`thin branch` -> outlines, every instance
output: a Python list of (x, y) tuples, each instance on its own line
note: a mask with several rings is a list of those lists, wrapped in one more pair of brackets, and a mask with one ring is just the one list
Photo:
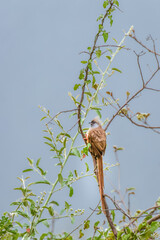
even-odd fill
[(147, 223), (150, 224), (154, 221), (158, 220), (159, 218), (160, 220), (160, 214), (157, 215), (148, 220)]
[(126, 213), (116, 202), (116, 201), (109, 196), (110, 195), (105, 194), (104, 196), (110, 199), (116, 208), (117, 210), (121, 211), (124, 215), (128, 217), (129, 220), (131, 220), (131, 216)]
[(51, 123), (51, 121), (55, 120), (53, 119), (55, 118), (60, 115), (60, 114), (65, 113), (76, 111), (78, 110), (76, 109), (70, 109), (72, 110), (67, 110), (61, 111), (51, 118), (49, 122), (45, 124), (47, 125)]
[(135, 33), (134, 35), (130, 34), (129, 37), (131, 37), (133, 39), (144, 48), (149, 52), (154, 54), (158, 56), (160, 56), (160, 54), (155, 52), (156, 51), (154, 51), (150, 49), (141, 42), (136, 38)]
[(132, 50), (129, 48), (127, 48), (123, 46), (117, 45), (108, 44), (106, 45), (102, 45), (96, 46), (96, 48), (109, 47), (114, 47), (127, 50)]
[[(82, 129), (81, 120), (81, 108), (84, 97), (85, 88), (86, 84), (86, 82), (88, 75), (88, 69), (89, 71), (88, 63), (85, 70), (84, 84), (83, 82), (81, 97), (80, 102), (78, 106), (78, 123), (80, 132), (86, 144), (85, 136)], [(100, 34), (100, 30), (99, 30), (95, 37), (95, 38), (92, 50), (90, 54), (89, 60), (91, 60), (93, 55), (96, 48), (96, 44)], [(106, 12), (101, 22), (102, 27), (103, 27), (105, 18), (109, 15), (108, 14), (112, 8), (113, 4), (112, 0), (110, 3), (110, 6)]]
[(72, 229), (72, 233), (71, 231), (65, 238), (62, 239), (66, 239), (67, 238), (74, 232), (84, 224), (84, 221), (87, 221), (94, 213), (98, 207), (100, 203), (100, 200), (99, 202), (95, 208), (96, 209), (93, 209), (92, 213), (80, 224), (73, 230)]

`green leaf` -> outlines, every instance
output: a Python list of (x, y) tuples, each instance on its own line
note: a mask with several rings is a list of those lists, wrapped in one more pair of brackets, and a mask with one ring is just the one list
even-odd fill
[(74, 192), (72, 187), (70, 187), (69, 197), (72, 197)]
[(44, 143), (48, 145), (54, 150), (55, 150), (55, 148), (53, 144), (52, 143), (44, 142)]
[(89, 96), (92, 97), (92, 94), (89, 92), (85, 92), (83, 93)]
[(80, 80), (84, 79), (84, 70), (83, 68), (80, 72), (79, 77)]
[(89, 229), (90, 225), (90, 220), (88, 220), (84, 222), (84, 230), (87, 229)]
[(33, 216), (35, 216), (37, 213), (37, 209), (36, 209), (34, 201), (33, 200), (30, 206), (30, 211)]
[(106, 56), (106, 59), (107, 57), (110, 61), (111, 59), (111, 57), (110, 56)]
[(159, 227), (160, 229), (160, 223), (158, 222), (152, 222), (150, 226), (152, 227), (150, 229), (152, 233), (154, 233)]
[(16, 211), (16, 213), (17, 213), (21, 216), (28, 219), (29, 221), (30, 219), (30, 218), (27, 213), (20, 211)]
[(47, 233), (43, 233), (40, 237), (40, 240), (43, 240), (48, 234)]
[(82, 64), (86, 64), (88, 62), (86, 61), (81, 61)]
[(74, 215), (72, 214), (70, 215), (71, 221), (72, 225), (75, 221)]
[(19, 222), (15, 221), (14, 223), (18, 224), (22, 229), (23, 227), (23, 225)]
[(87, 163), (85, 161), (86, 168), (86, 172), (90, 171), (89, 170), (89, 167)]
[(113, 210), (111, 210), (111, 212), (113, 223), (115, 219), (115, 211)]
[(75, 91), (82, 85), (80, 84), (75, 84), (73, 90), (74, 88), (74, 92)]
[(72, 150), (72, 154), (78, 157), (80, 157), (80, 154), (77, 148), (73, 148)]
[(58, 206), (59, 206), (59, 203), (55, 201), (51, 201), (50, 204), (54, 204)]
[(40, 121), (44, 120), (44, 119), (48, 117), (45, 116), (41, 118)]
[(84, 232), (83, 234), (82, 229), (80, 229), (79, 232), (79, 239), (83, 237), (84, 236)]
[(48, 137), (44, 136), (43, 138), (44, 138), (50, 141), (51, 143), (52, 141), (52, 139)]
[(74, 170), (74, 171), (76, 178), (78, 177), (77, 170)]
[(27, 161), (28, 160), (30, 165), (33, 165), (33, 160), (27, 157)]
[(112, 70), (122, 73), (122, 71), (116, 68), (112, 68)]
[(100, 119), (101, 119), (102, 116), (100, 111), (98, 110), (96, 110), (96, 112)]
[(94, 100), (96, 104), (99, 104), (99, 101), (97, 93), (94, 97)]
[(105, 44), (108, 39), (108, 34), (105, 30), (102, 35), (103, 35), (104, 43), (105, 41)]
[(36, 184), (46, 184), (50, 185), (50, 182), (46, 180), (41, 180), (43, 181), (39, 181), (28, 184), (28, 186), (30, 186)]
[(42, 219), (38, 220), (37, 224), (38, 224), (47, 220), (48, 219)]
[(103, 8), (106, 8), (108, 4), (108, 1), (104, 1), (103, 6)]
[(93, 110), (103, 110), (101, 108), (95, 107), (89, 107)]
[(47, 172), (42, 169), (43, 168), (37, 167), (39, 170), (42, 176), (45, 176)]
[(33, 169), (27, 169), (23, 170), (23, 173), (31, 171), (33, 171)]
[(116, 0), (114, 0), (113, 3), (119, 7), (119, 2)]
[(52, 216), (54, 216), (54, 211), (51, 205), (50, 207), (49, 205), (48, 210), (49, 214)]
[(98, 224), (99, 226), (100, 221), (96, 221), (98, 222), (95, 222), (94, 227), (94, 229), (97, 229)]
[(63, 179), (62, 174), (60, 172), (58, 175), (58, 180), (61, 185), (62, 186), (64, 182)]
[(126, 189), (127, 193), (129, 191), (137, 190), (133, 187), (128, 188)]
[(99, 48), (96, 52), (97, 59), (98, 58), (100, 58), (101, 54), (101, 50)]
[(65, 201), (65, 209), (68, 211), (71, 205), (70, 203), (69, 205), (69, 203)]
[(108, 16), (108, 17), (110, 20), (110, 26), (112, 26), (113, 22), (112, 15)]
[(39, 165), (41, 158), (39, 158), (36, 163), (36, 166), (38, 169)]
[(48, 229), (50, 226), (47, 220), (45, 220), (42, 222)]
[(89, 47), (87, 48), (90, 53), (91, 51), (91, 47)]

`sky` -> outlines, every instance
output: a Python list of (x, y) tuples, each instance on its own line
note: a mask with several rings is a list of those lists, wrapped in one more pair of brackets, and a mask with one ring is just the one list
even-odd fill
[[(0, 77), (1, 85), (0, 92), (1, 112), (0, 137), (1, 155), (0, 184), (1, 190), (0, 213), (11, 210), (10, 203), (20, 197), (19, 193), (13, 190), (19, 184), (17, 177), (22, 175), (22, 171), (28, 167), (27, 156), (36, 160), (42, 156), (42, 165), (47, 169), (52, 165), (50, 152), (44, 142), (43, 135), (44, 123), (39, 120), (44, 116), (38, 106), (43, 106), (50, 110), (53, 115), (60, 111), (74, 107), (68, 96), (68, 92), (73, 92), (73, 86), (78, 80), (79, 72), (82, 66), (80, 62), (84, 56), (79, 53), (92, 44), (97, 30), (97, 17), (103, 12), (102, 1), (94, 0), (42, 1), (44, 0), (0, 0)], [(131, 210), (144, 209), (152, 206), (160, 195), (159, 186), (160, 176), (159, 172), (160, 166), (160, 160), (159, 135), (151, 131), (133, 126), (129, 121), (117, 118), (109, 128), (110, 134), (107, 139), (106, 162), (115, 163), (115, 157), (113, 151), (113, 145), (124, 147), (124, 151), (119, 154), (121, 173), (121, 188), (123, 193), (126, 187), (136, 187), (136, 195), (131, 198)], [(159, 43), (160, 35), (158, 24), (160, 19), (159, 14), (160, 4), (159, 0), (147, 1), (128, 1), (120, 0), (120, 11), (114, 12), (114, 23), (108, 43), (113, 43), (112, 37), (120, 41), (132, 24), (138, 38), (147, 44), (146, 37), (150, 34), (156, 39), (157, 49), (160, 53)], [(135, 54), (131, 51), (123, 51), (115, 60), (114, 64), (122, 70), (123, 74), (114, 76), (112, 81), (108, 83), (108, 89), (114, 89), (115, 95), (123, 100), (126, 91), (134, 93), (141, 85)], [(97, 186), (92, 178), (85, 178), (75, 186), (75, 196), (73, 200), (73, 206), (87, 209), (90, 213), (89, 206), (95, 207), (99, 199)], [(135, 111), (150, 112), (152, 125), (160, 125), (159, 93), (145, 91), (140, 98), (136, 99), (131, 105)], [(152, 57), (143, 56), (142, 63), (144, 70), (144, 75), (147, 79), (156, 66)], [(109, 175), (111, 181), (117, 184), (117, 168), (105, 174), (106, 188), (110, 192), (112, 188), (107, 180)], [(126, 45), (140, 53), (142, 49), (138, 47), (133, 40), (127, 38)], [(79, 160), (72, 160), (72, 164), (82, 172), (84, 165)], [(158, 76), (153, 82), (153, 86), (160, 89)], [(103, 120), (107, 117), (111, 117), (112, 112), (105, 112), (102, 116)], [(88, 163), (93, 171), (92, 160), (88, 158)], [(81, 200), (82, 195), (85, 200), (83, 204)], [(57, 170), (52, 170), (55, 175)], [(63, 198), (63, 193), (58, 196)]]

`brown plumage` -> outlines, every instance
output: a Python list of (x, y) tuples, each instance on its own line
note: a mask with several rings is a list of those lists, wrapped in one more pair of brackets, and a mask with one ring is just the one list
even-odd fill
[(99, 121), (96, 117), (95, 119), (94, 119), (90, 122), (91, 126), (87, 133), (87, 142), (91, 144), (90, 149), (91, 154), (93, 159), (95, 173), (98, 169), (98, 174), (96, 173), (99, 186), (100, 196), (102, 205), (102, 209), (104, 213), (105, 208), (105, 204), (103, 198), (104, 200), (103, 194), (104, 186), (103, 167), (103, 158), (102, 156), (104, 155), (106, 147), (106, 134)]

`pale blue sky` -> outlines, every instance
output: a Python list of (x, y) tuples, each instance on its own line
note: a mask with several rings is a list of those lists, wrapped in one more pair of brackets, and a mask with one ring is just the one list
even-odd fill
[[(0, 76), (1, 86), (0, 91), (1, 113), (0, 135), (1, 157), (0, 179), (1, 191), (1, 213), (10, 209), (9, 204), (18, 198), (19, 194), (12, 189), (18, 185), (16, 177), (22, 175), (21, 171), (27, 167), (26, 157), (37, 159), (42, 156), (43, 165), (47, 169), (51, 165), (49, 149), (43, 143), (43, 133), (44, 125), (40, 121), (42, 114), (37, 105), (42, 105), (51, 110), (54, 114), (65, 109), (71, 108), (71, 102), (68, 96), (68, 91), (73, 91), (73, 87), (77, 80), (83, 56), (78, 54), (92, 44), (97, 28), (96, 18), (103, 12), (101, 5), (102, 1), (94, 0), (72, 0), (64, 1), (49, 0), (45, 1), (39, 0), (0, 0)], [(154, 204), (160, 193), (159, 185), (160, 177), (160, 160), (159, 135), (149, 131), (132, 126), (127, 120), (119, 121), (117, 119), (111, 126), (109, 130), (111, 134), (108, 138), (108, 147), (106, 151), (106, 162), (115, 163), (112, 145), (123, 146), (126, 150), (118, 156), (121, 163), (122, 191), (127, 187), (136, 187), (136, 196), (131, 204), (133, 209), (146, 208)], [(150, 1), (126, 1), (122, 0), (119, 7), (124, 13), (118, 12), (114, 14), (114, 22), (112, 36), (120, 41), (123, 36), (123, 30), (128, 31), (130, 26), (134, 25), (137, 36), (144, 42), (148, 34), (152, 34), (158, 45), (160, 41), (159, 20), (160, 1), (156, 0)], [(124, 71), (121, 76), (117, 75), (112, 85), (118, 98), (127, 90), (134, 92), (139, 86), (140, 80), (134, 53), (124, 52), (114, 62)], [(75, 208), (85, 208), (94, 207), (99, 199), (97, 187), (94, 181), (85, 178), (78, 185), (78, 191), (75, 190), (74, 204)], [(139, 111), (146, 112), (151, 111), (151, 119), (155, 125), (160, 125), (159, 93), (145, 93), (143, 97), (136, 100), (134, 108), (139, 107)], [(108, 174), (114, 183), (117, 175), (116, 170)], [(81, 162), (77, 160), (72, 162), (75, 168), (81, 169)], [(134, 41), (130, 40), (127, 46), (137, 49)], [(149, 62), (149, 58), (143, 62), (144, 66)], [(160, 83), (153, 84), (160, 89)], [(89, 165), (92, 166), (92, 162), (88, 158)], [(81, 195), (85, 200), (85, 204), (81, 200)], [(111, 189), (107, 181), (107, 188)]]

